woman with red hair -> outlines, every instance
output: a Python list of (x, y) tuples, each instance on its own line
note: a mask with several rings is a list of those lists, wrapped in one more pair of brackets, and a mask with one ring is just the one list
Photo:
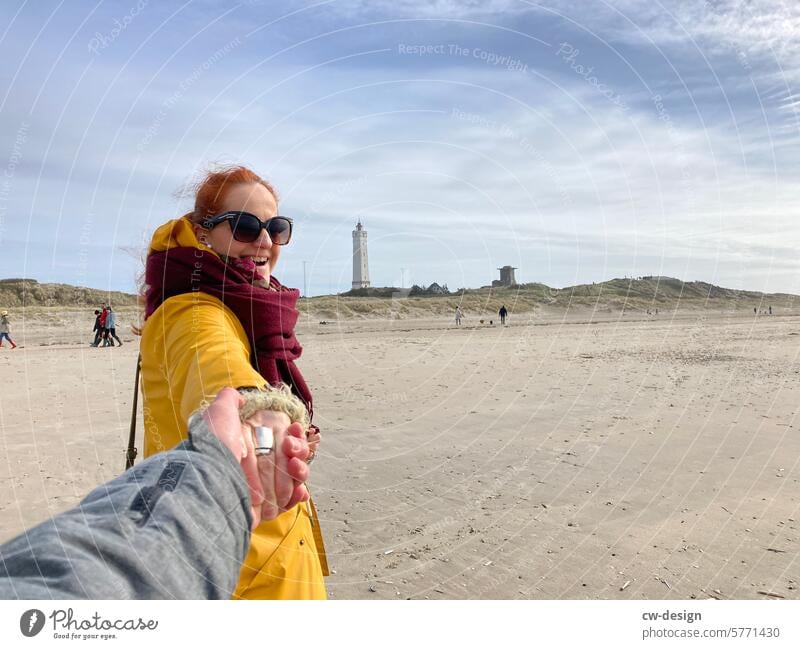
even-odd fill
[[(279, 215), (277, 196), (271, 185), (246, 167), (228, 167), (211, 171), (197, 184), (194, 211), (158, 227), (153, 237), (146, 263), (146, 311), (141, 343), (143, 408), (145, 428), (145, 456), (170, 448), (187, 437), (186, 422), (190, 414), (228, 385), (246, 391), (258, 390), (272, 393), (270, 399), (284, 400), (283, 407), (261, 414), (260, 425), (285, 429), (295, 420), (307, 425), (312, 458), (319, 441), (319, 432), (310, 422), (313, 416), (312, 395), (295, 362), (303, 351), (294, 334), (299, 291), (285, 287), (272, 275), (283, 247), (292, 239), (292, 220)], [(261, 524), (254, 532), (234, 597), (245, 599), (325, 599), (324, 575), (327, 571), (321, 534), (312, 503), (302, 503)]]

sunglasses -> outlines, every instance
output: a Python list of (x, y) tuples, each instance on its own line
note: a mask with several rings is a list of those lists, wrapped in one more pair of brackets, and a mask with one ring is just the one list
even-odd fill
[(250, 213), (241, 211), (229, 211), (215, 217), (205, 219), (200, 223), (201, 227), (209, 230), (224, 222), (229, 222), (233, 238), (237, 241), (245, 243), (252, 243), (258, 239), (262, 229), (266, 230), (273, 244), (280, 245), (285, 245), (289, 243), (292, 233), (292, 219), (282, 216), (276, 216), (262, 222), (258, 217)]

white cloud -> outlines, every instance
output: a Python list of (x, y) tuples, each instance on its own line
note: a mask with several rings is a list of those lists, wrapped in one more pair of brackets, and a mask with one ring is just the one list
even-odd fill
[[(543, 10), (567, 17), (579, 26), (608, 39), (650, 44), (662, 47), (677, 45), (684, 47), (683, 53), (725, 54), (734, 58), (745, 71), (752, 66), (767, 61), (789, 75), (795, 76), (800, 58), (800, 41), (796, 38), (800, 30), (800, 3), (784, 0), (667, 0), (645, 3), (640, 0), (591, 0), (579, 4), (564, 0), (542, 0), (537, 3)], [(693, 41), (697, 48), (690, 47)]]
[(467, 18), (493, 15), (497, 16), (530, 12), (534, 10), (533, 4), (522, 0), (336, 0), (329, 6), (336, 11), (349, 15), (385, 16), (415, 18), (437, 17), (442, 18)]
[(650, 37), (657, 41), (680, 40), (691, 37), (750, 56), (765, 55), (778, 58), (787, 55), (796, 60), (800, 52), (796, 36), (800, 30), (800, 5), (779, 0), (709, 0), (705, 2), (681, 1), (662, 5), (624, 0), (616, 4), (622, 13), (629, 14), (633, 17), (634, 22), (642, 26)]

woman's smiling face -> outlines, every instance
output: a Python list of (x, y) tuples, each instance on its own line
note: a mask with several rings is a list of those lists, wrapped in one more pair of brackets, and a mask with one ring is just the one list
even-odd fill
[[(237, 241), (233, 237), (229, 221), (218, 225), (211, 230), (206, 230), (195, 224), (195, 232), (199, 240), (206, 243), (218, 254), (233, 258), (250, 259), (256, 263), (256, 272), (263, 280), (268, 280), (275, 268), (280, 254), (281, 246), (274, 245), (266, 231), (262, 229), (258, 239), (251, 243)], [(264, 185), (257, 183), (236, 184), (230, 188), (220, 206), (220, 213), (231, 211), (242, 211), (251, 213), (264, 222), (276, 215), (278, 210), (276, 199)]]

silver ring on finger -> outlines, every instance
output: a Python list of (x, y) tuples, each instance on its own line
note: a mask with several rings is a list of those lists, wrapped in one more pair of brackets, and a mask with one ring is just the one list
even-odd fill
[(255, 456), (268, 456), (274, 452), (274, 435), (272, 427), (262, 426), (256, 426), (254, 429), (256, 439), (255, 444)]

